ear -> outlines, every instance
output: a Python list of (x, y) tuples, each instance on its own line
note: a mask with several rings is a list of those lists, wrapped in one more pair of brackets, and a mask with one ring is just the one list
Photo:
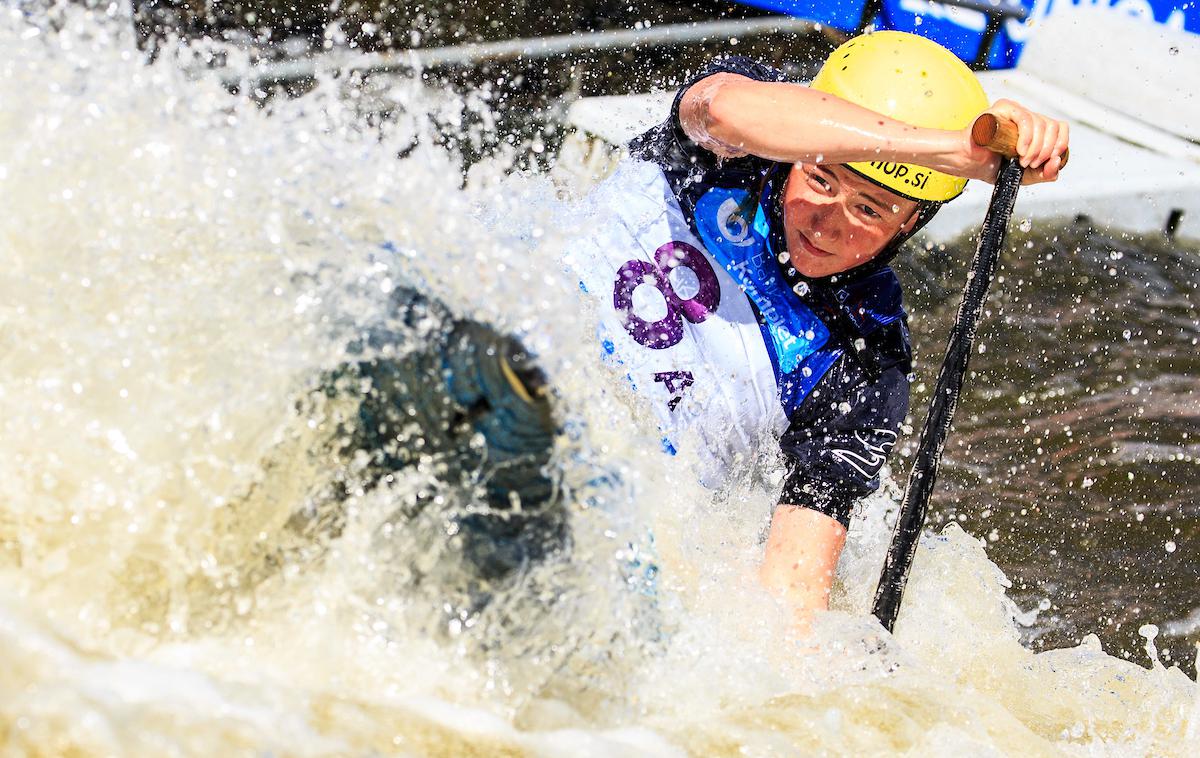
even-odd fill
[(920, 218), (922, 209), (919, 205), (912, 212), (907, 220), (903, 223), (898, 232), (897, 236), (904, 236), (910, 233)]

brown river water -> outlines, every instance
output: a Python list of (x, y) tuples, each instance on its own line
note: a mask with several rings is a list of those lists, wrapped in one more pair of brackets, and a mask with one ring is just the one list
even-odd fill
[[(1163, 627), (1162, 649), (1180, 663), (1191, 661), (1196, 640), (1197, 526), (1196, 415), (1200, 362), (1197, 290), (1200, 285), (1200, 247), (1193, 243), (1093, 229), (1090, 224), (1064, 223), (1014, 231), (989, 300), (989, 310), (942, 470), (934, 521), (956, 520), (989, 542), (989, 554), (1016, 583), (1012, 595), (1024, 607), (1047, 605), (1027, 635), (1034, 647), (1059, 645), (1092, 631), (1127, 655), (1142, 647), (1136, 630), (1150, 621)], [(952, 262), (967, 260), (972, 248), (965, 242), (907, 261), (911, 311), (926, 385), (930, 385), (940, 354), (937, 348), (955, 314), (961, 271)]]

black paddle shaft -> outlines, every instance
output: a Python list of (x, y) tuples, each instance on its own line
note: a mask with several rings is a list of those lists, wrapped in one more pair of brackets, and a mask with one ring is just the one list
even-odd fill
[(1015, 158), (1002, 158), (989, 208), (981, 228), (977, 247), (937, 381), (901, 506), (894, 534), (884, 564), (874, 602), (873, 612), (888, 630), (892, 630), (898, 613), (903, 592), (922, 529), (940, 458), (954, 415), (987, 293), (995, 272), (1024, 171)]

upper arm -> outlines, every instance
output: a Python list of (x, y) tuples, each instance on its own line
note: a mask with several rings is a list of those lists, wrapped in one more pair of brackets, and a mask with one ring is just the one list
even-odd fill
[[(709, 110), (710, 103), (705, 103), (705, 90), (714, 85), (723, 85), (730, 82), (763, 81), (785, 81), (784, 72), (743, 56), (723, 56), (712, 61), (688, 81), (684, 82), (674, 98), (668, 120), (630, 142), (631, 152), (636, 156), (656, 162), (703, 164), (713, 159), (713, 150), (702, 140), (693, 139), (702, 136), (692, 125), (698, 123), (702, 125), (711, 114)], [(689, 123), (688, 129), (683, 128), (685, 117)]]

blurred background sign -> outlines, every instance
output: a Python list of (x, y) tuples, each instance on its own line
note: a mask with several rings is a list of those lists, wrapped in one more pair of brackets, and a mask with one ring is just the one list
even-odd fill
[(1195, 34), (1200, 33), (1200, 8), (1195, 0), (743, 0), (743, 4), (817, 21), (848, 33), (874, 28), (916, 33), (941, 43), (979, 70), (1015, 67), (1027, 38), (1047, 16), (1082, 5), (1108, 9), (1113, 13)]

